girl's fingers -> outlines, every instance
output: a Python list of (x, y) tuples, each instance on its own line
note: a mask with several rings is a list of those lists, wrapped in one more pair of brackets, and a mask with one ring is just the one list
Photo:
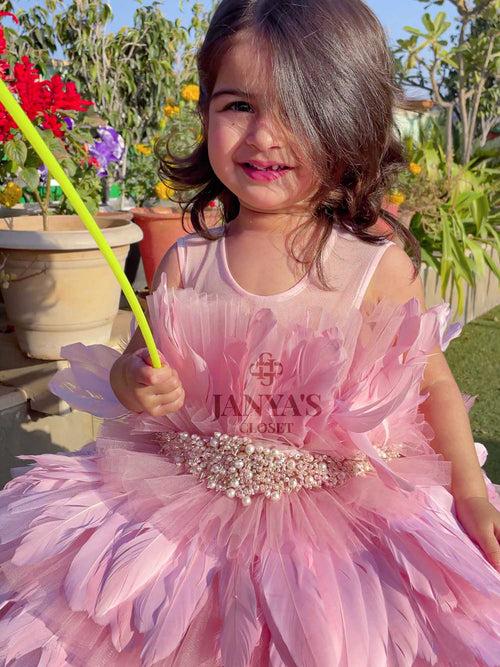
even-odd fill
[(481, 546), (487, 558), (491, 564), (498, 568), (500, 567), (500, 545), (495, 534), (494, 526), (492, 524), (491, 530), (481, 536)]
[(155, 395), (150, 398), (148, 412), (157, 416), (178, 410), (184, 404), (185, 393), (183, 387), (179, 387), (179, 388), (167, 394)]
[(154, 385), (163, 384), (171, 381), (173, 382), (178, 381), (178, 375), (176, 370), (167, 365), (163, 366), (159, 369), (151, 367), (143, 362), (141, 358), (135, 357), (132, 361), (131, 373), (133, 381), (139, 384), (150, 385)]
[(164, 394), (156, 394), (150, 397), (150, 401), (153, 407), (159, 405), (167, 405), (170, 403), (172, 403), (182, 397), (183, 393), (183, 388), (179, 386), (179, 388), (171, 392)]

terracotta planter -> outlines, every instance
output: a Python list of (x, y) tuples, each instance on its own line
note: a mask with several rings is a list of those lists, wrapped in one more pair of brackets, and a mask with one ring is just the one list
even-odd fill
[[(113, 320), (117, 316), (121, 287), (90, 234), (76, 215), (49, 217), (49, 230), (44, 232), (41, 216), (26, 216), (0, 220), (0, 255), (7, 258), (4, 271), (17, 277), (2, 292), (9, 321), (14, 325), (19, 346), (27, 356), (42, 359), (60, 359), (60, 347), (79, 341), (87, 345), (109, 342)], [(130, 221), (97, 215), (96, 220), (123, 267), (131, 243), (138, 241), (143, 237), (140, 229)]]
[[(413, 214), (412, 212), (404, 209), (402, 211), (399, 204), (389, 202), (384, 199), (382, 203), (383, 208), (397, 218), (402, 225), (409, 228), (411, 219)], [(371, 228), (372, 232), (379, 234), (386, 234), (390, 232), (389, 238), (393, 238), (392, 229), (388, 223), (381, 217), (379, 217), (376, 222)]]
[[(140, 249), (146, 280), (150, 289), (156, 268), (166, 252), (178, 239), (186, 234), (181, 223), (182, 213), (178, 210), (165, 207), (155, 207), (151, 208), (132, 208), (133, 221), (141, 228), (144, 237), (140, 243)], [(206, 212), (206, 219), (210, 228), (220, 225), (220, 212), (215, 208)]]

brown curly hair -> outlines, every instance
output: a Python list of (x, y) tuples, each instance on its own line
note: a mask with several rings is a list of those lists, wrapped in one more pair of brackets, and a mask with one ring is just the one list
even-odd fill
[[(197, 56), (200, 92), (197, 110), (203, 126), (202, 140), (188, 156), (177, 156), (169, 149), (169, 137), (162, 137), (155, 146), (155, 153), (160, 162), (159, 173), (161, 179), (173, 185), (183, 211), (182, 222), (188, 213), (195, 233), (209, 240), (216, 239), (205, 224), (204, 211), (211, 200), (218, 198), (222, 207), (223, 224), (226, 225), (239, 214), (239, 200), (216, 176), (209, 161), (207, 138), (208, 108), (222, 58), (234, 44), (235, 36), (243, 30), (255, 40), (256, 54), (265, 52), (271, 56), (274, 88), (282, 119), (295, 135), (302, 137), (306, 155), (316, 167), (319, 186), (313, 199), (311, 220), (301, 225), (297, 231), (312, 224), (321, 230), (319, 240), (311, 238), (315, 248), (310, 260), (293, 257), (302, 264), (311, 265), (315, 260), (320, 281), (327, 290), (320, 256), (333, 224), (368, 242), (380, 245), (390, 235), (400, 238), (412, 258), (416, 274), (420, 265), (420, 250), (417, 240), (394, 216), (382, 208), (382, 200), (399, 172), (406, 164), (402, 145), (396, 133), (394, 111), (397, 106), (405, 107), (405, 98), (395, 82), (392, 58), (383, 28), (373, 12), (360, 0), (222, 0), (215, 11)], [(369, 230), (381, 216), (389, 225), (389, 234), (376, 234)], [(183, 200), (182, 193), (189, 190), (192, 195)], [(311, 256), (309, 243), (303, 256)]]

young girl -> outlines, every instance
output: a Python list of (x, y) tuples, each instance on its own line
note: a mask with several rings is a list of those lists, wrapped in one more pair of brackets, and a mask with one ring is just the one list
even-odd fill
[[(75, 406), (105, 418), (98, 440), (75, 454), (23, 456), (36, 462), (19, 470), (1, 494), (1, 562), (0, 661), (2, 665), (220, 667), (370, 667), (428, 665), (463, 667), (500, 665), (499, 496), (479, 465), (463, 399), (441, 352), (457, 331), (446, 327), (447, 303), (426, 310), (416, 267), (398, 243), (374, 234), (383, 195), (404, 160), (392, 126), (397, 95), (383, 29), (362, 0), (221, 0), (198, 56), (204, 136), (191, 157), (162, 159), (164, 178), (198, 193), (189, 204), (196, 234), (186, 234), (167, 252), (156, 274), (147, 312), (165, 366), (152, 369), (138, 329), (122, 355), (104, 346), (73, 345), (63, 349), (72, 366), (57, 374), (51, 388)], [(215, 196), (222, 202), (223, 224), (209, 231), (201, 212)], [(389, 224), (410, 242), (412, 237), (382, 211)]]

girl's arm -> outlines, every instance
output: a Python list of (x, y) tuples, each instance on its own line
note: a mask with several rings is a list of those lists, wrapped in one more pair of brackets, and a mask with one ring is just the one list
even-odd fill
[[(146, 347), (145, 341), (139, 328), (137, 328), (122, 354), (113, 365), (110, 372), (110, 383), (114, 393), (124, 406), (131, 410), (140, 412), (143, 408), (138, 403), (136, 398), (132, 395), (130, 384), (127, 380), (127, 365), (132, 354), (138, 350)], [(152, 292), (159, 286), (162, 273), (165, 272), (167, 276), (167, 282), (170, 287), (182, 288), (180, 269), (177, 256), (176, 246), (172, 246), (165, 254), (155, 272), (152, 283)]]
[[(422, 393), (430, 393), (419, 408), (434, 431), (434, 437), (430, 444), (436, 452), (441, 453), (444, 458), (452, 462), (452, 482), (450, 490), (455, 499), (478, 498), (488, 499), (487, 490), (475, 448), (468, 415), (463, 398), (442, 351), (437, 347), (429, 354), (421, 387)], [(365, 297), (369, 301), (388, 299), (397, 303), (404, 303), (413, 297), (418, 299), (423, 310), (425, 309), (423, 284), (419, 276), (413, 279), (413, 266), (410, 259), (404, 251), (396, 245), (386, 250), (375, 272)]]

